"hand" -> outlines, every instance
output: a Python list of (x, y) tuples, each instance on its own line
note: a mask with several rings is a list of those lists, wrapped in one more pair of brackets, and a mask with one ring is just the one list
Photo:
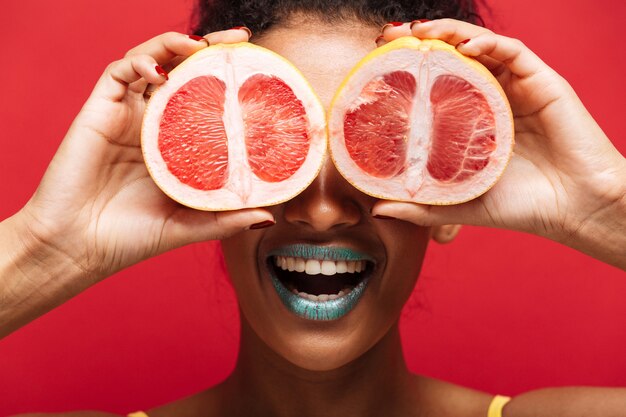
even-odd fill
[[(467, 203), (454, 206), (429, 206), (395, 202), (378, 202), (372, 213), (393, 217), (426, 226), (458, 223), (505, 228), (538, 234), (569, 245), (612, 263), (626, 261), (613, 259), (619, 255), (619, 248), (604, 248), (602, 253), (595, 253), (588, 236), (599, 233), (598, 224), (621, 235), (626, 234), (626, 162), (587, 111), (569, 84), (518, 40), (498, 35), (487, 29), (464, 22), (448, 19), (385, 27), (381, 44), (399, 37), (411, 35), (421, 38), (436, 38), (457, 46), (458, 52), (475, 58), (491, 70), (503, 88), (510, 102), (514, 116), (516, 142), (512, 158), (500, 181), (484, 195)], [(607, 250), (615, 252), (608, 256)], [(615, 241), (616, 236), (607, 236)]]
[(146, 102), (144, 94), (149, 85), (165, 84), (167, 77), (156, 69), (157, 64), (167, 69), (210, 43), (248, 41), (248, 31), (235, 29), (210, 34), (200, 41), (178, 33), (167, 33), (156, 37), (130, 50), (124, 58), (109, 65), (74, 122), (33, 197), (19, 213), (24, 230), (21, 234), (65, 256), (95, 281), (132, 264), (179, 246), (198, 241), (224, 238), (254, 224), (273, 219), (267, 210), (256, 209), (233, 212), (206, 213), (184, 207), (170, 199), (157, 188), (150, 177), (144, 164), (140, 147), (140, 128)]

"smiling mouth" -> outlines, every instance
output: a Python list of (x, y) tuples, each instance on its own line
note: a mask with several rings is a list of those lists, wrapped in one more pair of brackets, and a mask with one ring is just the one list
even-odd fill
[(345, 248), (339, 248), (310, 245), (291, 245), (273, 252), (267, 259), (267, 265), (274, 287), (283, 303), (287, 308), (301, 317), (314, 320), (333, 320), (341, 317), (353, 309), (360, 299), (375, 268), (375, 262), (370, 257)]
[(298, 296), (313, 301), (324, 301), (333, 300), (347, 295), (370, 274), (374, 264), (368, 260), (344, 261), (322, 260), (283, 256), (274, 256), (270, 258), (275, 276), (289, 291)]

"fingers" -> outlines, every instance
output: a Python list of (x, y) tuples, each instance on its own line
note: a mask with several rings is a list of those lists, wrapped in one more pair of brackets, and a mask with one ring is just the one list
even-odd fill
[(494, 33), (485, 28), (470, 23), (451, 19), (437, 19), (437, 20), (421, 22), (417, 21), (413, 22), (411, 26), (411, 34), (422, 39), (439, 39), (450, 44), (455, 46), (464, 41), (475, 37), (485, 33)]
[(375, 204), (372, 210), (372, 215), (376, 218), (386, 219), (390, 218), (407, 221), (417, 225), (427, 227), (454, 224), (485, 225), (493, 225), (493, 220), (479, 199), (476, 199), (466, 203), (448, 206), (436, 206), (417, 204), (405, 202), (385, 201), (380, 201)]
[(545, 63), (519, 40), (496, 34), (485, 28), (466, 22), (453, 19), (438, 19), (433, 21), (427, 20), (418, 20), (408, 23), (394, 22), (385, 24), (381, 30), (381, 34), (375, 41), (379, 46), (403, 36), (413, 36), (423, 39), (439, 39), (457, 47), (457, 50), (465, 55), (476, 58), (498, 76), (505, 68), (520, 78), (527, 78), (548, 67)]
[(133, 92), (142, 93), (148, 83), (159, 85), (167, 81), (167, 75), (161, 66), (166, 64), (177, 56), (188, 56), (207, 46), (207, 41), (203, 38), (199, 41), (183, 34), (171, 32), (156, 37), (130, 50), (124, 58), (109, 65), (95, 87), (94, 92), (95, 96), (115, 102), (123, 100), (130, 85)]
[[(139, 93), (143, 92), (144, 100), (149, 100), (153, 93), (156, 89), (158, 85), (149, 83), (145, 79), (141, 79), (136, 82), (130, 85), (129, 88), (131, 91), (135, 91)], [(182, 63), (188, 57), (179, 56), (172, 59), (169, 63), (162, 66), (163, 69), (168, 73)]]
[(252, 35), (251, 31), (246, 27), (236, 27), (231, 29), (217, 32), (213, 32), (204, 36), (205, 39), (212, 45), (220, 43), (224, 43), (231, 44), (229, 43), (247, 42)]
[(400, 37), (407, 36), (414, 36), (423, 39), (439, 39), (453, 45), (456, 45), (469, 38), (475, 37), (484, 33), (492, 33), (488, 29), (465, 22), (452, 19), (441, 19), (433, 20), (421, 19), (405, 23), (396, 22), (388, 23), (382, 27), (380, 37), (382, 43), (390, 42)]
[(381, 30), (381, 34), (382, 40), (386, 43), (401, 37), (406, 36), (411, 36), (411, 28), (410, 30), (411, 23), (392, 22), (384, 25)]
[(95, 93), (101, 92), (100, 96), (111, 101), (121, 101), (124, 97), (128, 89), (135, 92), (140, 92), (149, 83), (156, 85), (160, 85), (167, 80), (167, 73), (162, 69), (154, 58), (148, 55), (135, 55), (115, 62), (110, 65), (105, 72), (101, 81), (96, 85)]
[(167, 63), (177, 56), (189, 56), (208, 45), (206, 38), (198, 38), (175, 32), (168, 32), (153, 38), (133, 48), (126, 53), (126, 57), (131, 57), (137, 55), (151, 55), (161, 66)]
[(221, 240), (245, 230), (257, 229), (272, 226), (275, 222), (271, 213), (263, 209), (250, 209), (234, 211), (216, 212), (205, 212), (182, 207), (168, 219), (164, 229), (164, 251), (191, 243), (210, 240)]
[(124, 59), (115, 62), (110, 65), (96, 87), (95, 93), (104, 98), (113, 101), (120, 101), (125, 95), (127, 90), (142, 94), (148, 85), (158, 86), (167, 80), (166, 71), (161, 71), (162, 67), (169, 71), (187, 57), (207, 46), (220, 43), (234, 43), (248, 41), (252, 33), (247, 27), (237, 27), (228, 30), (211, 33), (203, 37), (172, 32), (165, 33), (149, 40), (128, 51)]
[(462, 226), (458, 224), (449, 224), (431, 228), (431, 238), (438, 243), (442, 244), (446, 244), (452, 242), (458, 234)]
[(491, 32), (485, 32), (477, 36), (458, 46), (457, 50), (467, 56), (478, 57), (482, 56), (490, 58), (505, 65), (511, 72), (520, 78), (527, 78), (532, 76), (542, 69), (546, 68), (546, 64), (519, 40), (495, 34)]

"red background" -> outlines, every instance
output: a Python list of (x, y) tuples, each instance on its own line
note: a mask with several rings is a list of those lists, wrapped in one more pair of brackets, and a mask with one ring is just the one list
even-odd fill
[[(626, 274), (545, 239), (517, 233), (466, 227), (453, 245), (431, 247), (414, 296), (405, 310), (402, 326), (408, 364), (415, 371), (487, 391), (510, 394), (544, 386), (575, 385), (626, 386)], [(238, 328), (236, 302), (227, 281), (210, 261), (213, 247), (206, 243), (177, 250), (119, 273), (0, 342), (0, 416), (19, 412), (97, 409), (121, 413), (151, 407), (201, 390), (227, 377), (236, 359)], [(191, 0), (160, 2), (144, 0), (95, 2), (80, 0), (38, 1), (32, 0), (4, 0), (0, 17), (0, 38), (2, 45), (0, 120), (0, 219), (17, 211), (32, 194), (66, 130), (107, 63), (120, 58), (126, 50), (152, 36), (168, 30), (186, 31)], [(571, 82), (589, 109), (623, 154), (626, 150), (626, 139), (623, 135), (624, 81), (623, 25), (626, 20), (626, 7), (621, 0), (563, 2), (559, 0), (529, 0), (522, 2), (498, 2), (486, 16), (488, 23), (501, 33), (520, 38)]]

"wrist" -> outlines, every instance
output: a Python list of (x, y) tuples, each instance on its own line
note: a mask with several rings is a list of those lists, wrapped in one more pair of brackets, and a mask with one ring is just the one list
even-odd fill
[(626, 163), (620, 175), (616, 176), (605, 189), (609, 191), (595, 197), (599, 208), (586, 216), (577, 218), (568, 224), (562, 238), (558, 241), (602, 261), (626, 270)]
[(29, 211), (27, 206), (10, 218), (15, 240), (19, 245), (14, 252), (15, 256), (15, 263), (23, 267), (27, 265), (39, 270), (40, 275), (56, 281), (63, 281), (67, 287), (75, 281), (80, 283), (80, 287), (85, 287), (97, 282), (96, 274), (77, 258), (77, 253), (69, 248), (63, 247), (64, 241), (71, 241), (76, 239), (69, 235), (70, 229), (59, 227), (55, 228), (44, 224), (34, 215)]
[(8, 334), (73, 297), (93, 284), (93, 279), (68, 256), (47, 242), (34, 232), (28, 215), (23, 210), (0, 223), (0, 301), (0, 338)]

